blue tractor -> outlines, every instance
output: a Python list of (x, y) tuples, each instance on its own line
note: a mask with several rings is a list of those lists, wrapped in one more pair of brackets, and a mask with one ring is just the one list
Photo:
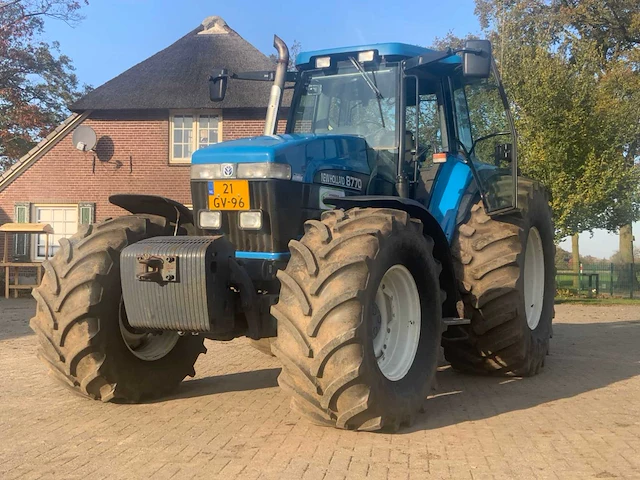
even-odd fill
[[(82, 228), (74, 237), (60, 242), (60, 250), (46, 266), (42, 286), (33, 293), (39, 303), (31, 325), (41, 339), (40, 354), (55, 375), (70, 388), (94, 399), (134, 402), (162, 394), (177, 386), (194, 368), (205, 338), (224, 341), (244, 336), (283, 362), (278, 384), (292, 396), (292, 407), (316, 423), (356, 430), (398, 429), (421, 411), (433, 381), (441, 348), (454, 369), (482, 374), (535, 375), (543, 366), (552, 330), (554, 283), (554, 229), (545, 189), (536, 182), (519, 176), (514, 124), (488, 41), (472, 40), (458, 50), (436, 51), (396, 42), (300, 53), (294, 71), (287, 71), (289, 56), (287, 46), (277, 36), (278, 64), (275, 72), (214, 72), (210, 79), (211, 100), (221, 100), (233, 79), (273, 81), (264, 136), (224, 142), (193, 153), (191, 172), (193, 211), (170, 199), (143, 195), (113, 195), (110, 200), (132, 214)], [(278, 111), (287, 89), (292, 88), (286, 134), (276, 135)]]

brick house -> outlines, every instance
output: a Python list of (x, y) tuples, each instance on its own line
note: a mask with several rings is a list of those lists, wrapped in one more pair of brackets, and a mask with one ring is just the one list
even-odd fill
[[(191, 204), (189, 170), (191, 153), (201, 147), (225, 140), (262, 134), (270, 84), (263, 82), (230, 81), (224, 102), (210, 102), (207, 79), (213, 66), (227, 68), (231, 71), (272, 70), (274, 63), (234, 31), (220, 17), (208, 17), (195, 29), (171, 45), (94, 90), (71, 106), (72, 115), (52, 133), (0, 177), (0, 224), (8, 222), (43, 222), (51, 224), (55, 233), (49, 253), (54, 253), (60, 238), (72, 235), (81, 223), (88, 223), (127, 213), (108, 202), (108, 196), (117, 193), (140, 193), (166, 196), (186, 204)], [(44, 238), (20, 236), (10, 247), (15, 259), (38, 261), (44, 257)], [(94, 151), (82, 152), (72, 145), (72, 132), (80, 125), (88, 125), (95, 131), (98, 140)]]

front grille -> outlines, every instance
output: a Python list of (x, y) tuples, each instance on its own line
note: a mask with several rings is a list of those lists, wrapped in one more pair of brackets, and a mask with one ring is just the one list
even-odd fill
[[(233, 244), (237, 251), (262, 252), (288, 252), (288, 242), (293, 238), (299, 238), (303, 233), (303, 225), (305, 220), (312, 218), (319, 218), (321, 210), (302, 207), (310, 204), (309, 197), (310, 189), (309, 185), (296, 182), (281, 180), (257, 180), (248, 182), (251, 199), (251, 209), (260, 209), (263, 213), (263, 229), (259, 231), (240, 230), (238, 226), (238, 211), (223, 211), (223, 218), (222, 231)], [(206, 181), (191, 181), (194, 210), (196, 214), (199, 210), (208, 208), (208, 190)], [(208, 235), (221, 232), (207, 231)]]

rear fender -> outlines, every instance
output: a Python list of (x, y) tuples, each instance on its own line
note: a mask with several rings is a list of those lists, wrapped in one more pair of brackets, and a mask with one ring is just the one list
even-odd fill
[(434, 240), (434, 247), (433, 251), (434, 257), (442, 264), (442, 271), (440, 275), (440, 286), (446, 293), (447, 297), (443, 305), (443, 317), (459, 317), (456, 307), (456, 302), (460, 299), (456, 282), (451, 250), (445, 234), (437, 220), (433, 216), (424, 206), (415, 200), (389, 196), (351, 196), (349, 197), (335, 197), (324, 199), (325, 203), (334, 205), (339, 208), (346, 209), (357, 207), (364, 208), (388, 208), (406, 211), (411, 217), (420, 219), (423, 224), (423, 233)]

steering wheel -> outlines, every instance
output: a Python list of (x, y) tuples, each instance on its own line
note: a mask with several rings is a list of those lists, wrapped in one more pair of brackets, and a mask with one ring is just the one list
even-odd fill
[(387, 132), (387, 129), (377, 122), (368, 120), (363, 120), (365, 121), (359, 122), (359, 125), (363, 125), (368, 124), (373, 125), (377, 129), (362, 134), (365, 138), (372, 141), (371, 143), (375, 143), (375, 139), (383, 132)]

